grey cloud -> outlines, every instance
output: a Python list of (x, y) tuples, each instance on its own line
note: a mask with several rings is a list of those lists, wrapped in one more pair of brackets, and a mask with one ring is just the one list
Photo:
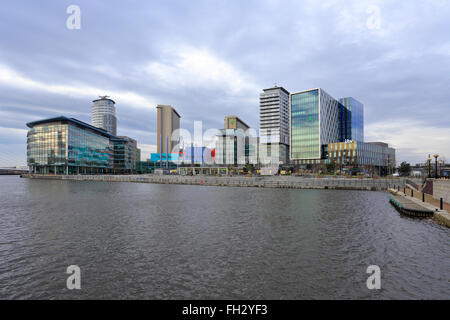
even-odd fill
[[(190, 130), (194, 120), (203, 120), (205, 128), (222, 127), (225, 114), (237, 114), (253, 127), (258, 127), (258, 91), (233, 92), (213, 81), (200, 85), (174, 83), (172, 87), (165, 85), (142, 69), (153, 62), (176, 67), (177, 57), (167, 53), (167, 47), (178, 49), (185, 47), (206, 49), (219, 61), (224, 61), (261, 89), (277, 83), (292, 91), (320, 86), (335, 97), (353, 96), (365, 104), (367, 124), (404, 118), (419, 120), (426, 126), (446, 129), (450, 120), (448, 110), (450, 74), (448, 31), (449, 27), (450, 5), (444, 1), (425, 2), (397, 1), (393, 2), (377, 1), (221, 1), (94, 1), (76, 1), (82, 11), (82, 30), (70, 31), (65, 28), (66, 8), (74, 1), (5, 1), (0, 14), (0, 62), (30, 79), (48, 84), (102, 88), (118, 102), (119, 134), (129, 134), (143, 144), (155, 144), (155, 106), (144, 108), (122, 101), (117, 92), (133, 92), (155, 103), (173, 104), (182, 115), (182, 126)], [(25, 122), (40, 118), (64, 114), (89, 122), (92, 97), (78, 97), (8, 86), (0, 83), (0, 127), (25, 128)], [(368, 30), (366, 8), (371, 4), (379, 5), (382, 20), (380, 30)], [(418, 157), (405, 147), (398, 158), (408, 160)]]

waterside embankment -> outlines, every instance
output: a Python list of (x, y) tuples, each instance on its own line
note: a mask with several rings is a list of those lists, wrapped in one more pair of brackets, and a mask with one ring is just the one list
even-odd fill
[(47, 175), (23, 174), (23, 178), (64, 180), (83, 181), (124, 182), (144, 183), (167, 184), (195, 185), (210, 186), (252, 187), (271, 188), (313, 189), (326, 189), (359, 190), (384, 191), (396, 187), (404, 188), (406, 186), (408, 179), (398, 178), (382, 178), (378, 179), (364, 178), (309, 178), (298, 176), (275, 176), (265, 177), (227, 176), (203, 176), (199, 175), (193, 176), (167, 175)]
[(391, 203), (400, 213), (415, 217), (432, 217), (436, 220), (450, 228), (450, 214), (447, 210), (442, 210), (427, 201), (428, 199), (424, 197), (420, 200), (414, 196), (408, 196), (408, 194), (398, 190), (390, 188), (389, 192), (393, 194), (390, 200)]

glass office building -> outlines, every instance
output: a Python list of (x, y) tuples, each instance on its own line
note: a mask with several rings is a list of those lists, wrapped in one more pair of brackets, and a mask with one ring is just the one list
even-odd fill
[(114, 153), (113, 164), (113, 168), (115, 172), (126, 173), (133, 173), (136, 169), (136, 162), (140, 160), (140, 151), (137, 147), (137, 143), (134, 139), (124, 136), (111, 138), (113, 146)]
[(294, 164), (315, 164), (325, 157), (323, 146), (329, 143), (340, 141), (340, 103), (320, 88), (317, 88), (291, 94), (290, 99), (291, 110), (290, 117), (290, 157)]
[(76, 119), (61, 116), (27, 123), (29, 130), (27, 136), (27, 162), (31, 173), (42, 174), (95, 174), (128, 173), (135, 171), (140, 152), (136, 145), (136, 141), (127, 137), (117, 137), (110, 134), (106, 131)]
[(370, 173), (370, 172), (382, 175), (389, 173), (388, 168), (391, 155), (393, 154), (395, 158), (395, 149), (389, 148), (388, 144), (381, 142), (371, 142), (371, 143), (359, 141), (348, 141), (346, 142), (330, 143), (325, 150), (327, 155), (327, 160), (323, 163), (334, 163), (338, 166), (354, 173), (361, 172)]
[(27, 125), (30, 129), (27, 135), (27, 162), (32, 173), (51, 174), (61, 174), (96, 173), (109, 172), (112, 166), (113, 160), (113, 151), (110, 139), (110, 135), (105, 131), (73, 118), (57, 117), (28, 123)]
[(342, 105), (340, 111), (340, 124), (341, 132), (340, 141), (345, 141), (349, 140), (356, 141), (364, 141), (364, 107), (362, 103), (351, 97), (346, 97), (339, 100), (340, 104)]

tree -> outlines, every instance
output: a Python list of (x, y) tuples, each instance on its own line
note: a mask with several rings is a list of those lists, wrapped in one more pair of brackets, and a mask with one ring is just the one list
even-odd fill
[(331, 162), (327, 164), (327, 169), (328, 173), (333, 174), (334, 174), (336, 168), (336, 164), (334, 160), (331, 161)]
[(245, 169), (247, 173), (252, 173), (254, 170), (254, 165), (249, 163), (250, 164), (246, 164)]
[(402, 162), (398, 170), (399, 174), (402, 176), (409, 176), (411, 172), (411, 166), (410, 164), (406, 162)]

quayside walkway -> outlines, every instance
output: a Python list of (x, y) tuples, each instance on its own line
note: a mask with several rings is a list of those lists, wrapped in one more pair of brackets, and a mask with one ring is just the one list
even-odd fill
[(395, 189), (388, 189), (393, 195), (390, 199), (391, 204), (401, 213), (409, 216), (416, 217), (432, 217), (442, 223), (448, 227), (450, 227), (450, 214), (445, 210), (441, 210), (433, 205), (426, 202), (421, 201), (416, 198), (408, 196), (404, 193)]
[(263, 177), (227, 176), (223, 177), (211, 176), (202, 176), (198, 175), (194, 176), (166, 175), (54, 175), (56, 176), (48, 175), (27, 174), (21, 176), (25, 178), (46, 179), (64, 180), (87, 181), (122, 182), (152, 183), (159, 184), (181, 184), (190, 185), (213, 186), (249, 187), (272, 188), (312, 189), (364, 190), (379, 191), (385, 191), (396, 186), (405, 188), (407, 179), (380, 179), (334, 178), (309, 178), (298, 176), (279, 176)]

